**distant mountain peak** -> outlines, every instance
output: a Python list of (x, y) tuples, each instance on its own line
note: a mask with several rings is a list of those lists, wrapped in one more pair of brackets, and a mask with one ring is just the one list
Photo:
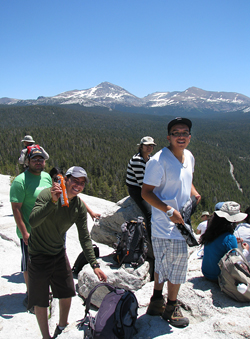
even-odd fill
[[(140, 108), (140, 111), (151, 108), (155, 109), (159, 109), (171, 107), (179, 108), (187, 112), (193, 109), (201, 111), (207, 110), (217, 112), (229, 112), (239, 110), (249, 112), (250, 102), (250, 98), (241, 94), (233, 92), (224, 92), (206, 91), (194, 86), (188, 88), (184, 91), (164, 92), (155, 92), (144, 97), (140, 98), (132, 94), (120, 86), (104, 81), (96, 86), (85, 90), (72, 90), (64, 92), (52, 97), (46, 97), (40, 96), (35, 100), (21, 100), (5, 98), (0, 99), (0, 104), (7, 105), (19, 104), (26, 105), (77, 105), (88, 107), (92, 107), (99, 106), (111, 109), (127, 110), (129, 108), (133, 109)], [(167, 112), (160, 114), (167, 114)]]

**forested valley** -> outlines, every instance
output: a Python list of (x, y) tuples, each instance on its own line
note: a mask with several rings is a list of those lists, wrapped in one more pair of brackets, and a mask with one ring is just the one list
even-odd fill
[[(154, 153), (167, 145), (167, 124), (174, 116), (161, 116), (127, 113), (95, 108), (87, 108), (80, 110), (56, 106), (8, 106), (2, 105), (0, 109), (0, 173), (15, 176), (21, 172), (22, 168), (18, 163), (18, 159), (22, 146), (21, 139), (28, 134), (32, 135), (36, 143), (44, 147), (51, 157), (46, 163), (46, 172), (55, 166), (60, 167), (64, 170), (74, 165), (82, 166), (87, 171), (90, 181), (85, 188), (84, 193), (116, 202), (128, 195), (125, 179), (128, 161), (137, 150), (137, 145), (142, 137), (148, 135), (152, 136), (157, 144)], [(189, 148), (195, 157), (196, 162), (194, 176), (194, 185), (203, 198), (192, 220), (197, 224), (202, 210), (213, 212), (214, 206), (218, 201), (234, 200), (240, 203), (243, 210), (250, 205), (250, 187), (249, 183), (250, 163), (249, 151), (250, 147), (249, 133), (250, 117), (239, 112), (232, 114), (222, 114), (215, 117), (192, 118), (193, 123), (192, 136)], [(230, 173), (230, 161), (234, 167), (234, 177), (240, 185), (240, 191)]]

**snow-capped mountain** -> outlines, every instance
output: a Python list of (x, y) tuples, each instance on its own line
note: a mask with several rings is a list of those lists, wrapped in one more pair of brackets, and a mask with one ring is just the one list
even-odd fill
[(123, 88), (108, 82), (104, 82), (92, 88), (84, 90), (73, 90), (62, 93), (52, 97), (39, 97), (35, 100), (21, 100), (5, 98), (0, 99), (0, 104), (14, 105), (79, 105), (87, 107), (101, 106), (111, 109), (134, 108), (159, 108), (170, 107), (181, 108), (187, 110), (195, 109), (202, 110), (206, 109), (214, 111), (220, 111), (229, 112), (239, 110), (243, 110), (247, 113), (250, 109), (250, 98), (241, 94), (233, 92), (220, 92), (206, 91), (195, 87), (191, 87), (182, 92), (156, 92), (148, 95), (141, 99), (130, 93)]

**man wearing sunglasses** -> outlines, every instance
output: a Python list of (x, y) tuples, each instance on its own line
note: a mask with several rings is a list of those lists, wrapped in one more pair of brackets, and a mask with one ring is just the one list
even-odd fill
[(97, 263), (91, 240), (87, 226), (87, 212), (85, 204), (78, 195), (83, 191), (85, 185), (88, 181), (87, 173), (82, 167), (74, 166), (67, 170), (65, 177), (65, 185), (69, 204), (64, 206), (60, 198), (62, 191), (60, 183), (54, 182), (52, 187), (44, 190), (40, 193), (30, 215), (31, 234), (28, 245), (29, 257), (28, 267), (29, 283), (29, 303), (28, 308), (34, 306), (36, 316), (43, 338), (46, 339), (52, 338), (49, 333), (47, 309), (49, 305), (49, 286), (51, 286), (53, 297), (59, 299), (59, 322), (56, 328), (53, 338), (56, 338), (68, 324), (68, 316), (71, 304), (71, 299), (75, 294), (75, 290), (72, 272), (65, 249), (65, 243), (64, 236), (68, 229), (75, 223), (77, 228), (80, 242), (87, 260), (90, 264), (94, 272), (100, 281), (106, 281), (107, 277), (100, 268), (99, 264)]
[(11, 186), (10, 193), (10, 200), (17, 228), (16, 232), (20, 240), (22, 256), (21, 263), (21, 269), (23, 273), (27, 289), (26, 297), (23, 301), (24, 306), (28, 308), (28, 275), (27, 271), (28, 251), (28, 241), (30, 234), (30, 228), (29, 217), (38, 195), (43, 189), (52, 186), (52, 181), (50, 175), (43, 171), (45, 167), (45, 160), (46, 156), (41, 149), (34, 148), (30, 153), (28, 157), (28, 170), (22, 173), (15, 178)]
[[(169, 142), (169, 146), (164, 148), (153, 156), (147, 164), (142, 189), (142, 196), (148, 203), (152, 205), (152, 242), (155, 259), (155, 267), (154, 292), (147, 310), (147, 314), (152, 315), (160, 315), (173, 326), (178, 327), (184, 327), (188, 326), (189, 322), (188, 318), (183, 317), (180, 306), (177, 302), (177, 297), (180, 286), (180, 284), (185, 283), (186, 277), (188, 257), (187, 244), (175, 224), (184, 224), (184, 221), (179, 211), (192, 196), (196, 197), (198, 203), (201, 198), (192, 183), (194, 167), (194, 158), (191, 152), (186, 149), (191, 139), (191, 132), (192, 122), (188, 119), (178, 117), (169, 122), (167, 139)], [(168, 298), (166, 306), (162, 293), (163, 286), (166, 281), (168, 285)]]

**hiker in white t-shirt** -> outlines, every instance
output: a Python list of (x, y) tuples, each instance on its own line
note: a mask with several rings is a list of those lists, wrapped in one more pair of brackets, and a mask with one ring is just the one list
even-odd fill
[[(245, 212), (247, 215), (247, 216), (243, 221), (242, 223), (238, 224), (234, 232), (234, 235), (241, 240), (240, 241), (237, 246), (242, 250), (243, 250), (242, 243), (247, 243), (250, 247), (250, 207), (248, 207), (245, 211)], [(250, 255), (249, 253), (246, 257), (246, 258), (250, 263)]]
[[(201, 198), (192, 183), (194, 167), (194, 158), (191, 152), (186, 149), (191, 139), (191, 132), (192, 123), (189, 119), (183, 118), (174, 118), (168, 125), (168, 134), (167, 139), (170, 145), (158, 152), (147, 162), (142, 189), (142, 196), (152, 207), (152, 242), (155, 259), (154, 292), (147, 310), (147, 314), (152, 315), (160, 315), (173, 326), (178, 327), (186, 327), (189, 323), (189, 319), (183, 316), (177, 301), (177, 297), (180, 285), (186, 281), (186, 277), (188, 257), (187, 243), (175, 225), (185, 223), (179, 211), (184, 206), (191, 196), (195, 196), (198, 204)], [(163, 284), (167, 281), (168, 287), (168, 295), (167, 306), (162, 295)]]
[(203, 211), (201, 217), (202, 221), (198, 226), (196, 232), (197, 235), (201, 235), (205, 233), (207, 227), (207, 223), (209, 218), (209, 212), (207, 211)]

